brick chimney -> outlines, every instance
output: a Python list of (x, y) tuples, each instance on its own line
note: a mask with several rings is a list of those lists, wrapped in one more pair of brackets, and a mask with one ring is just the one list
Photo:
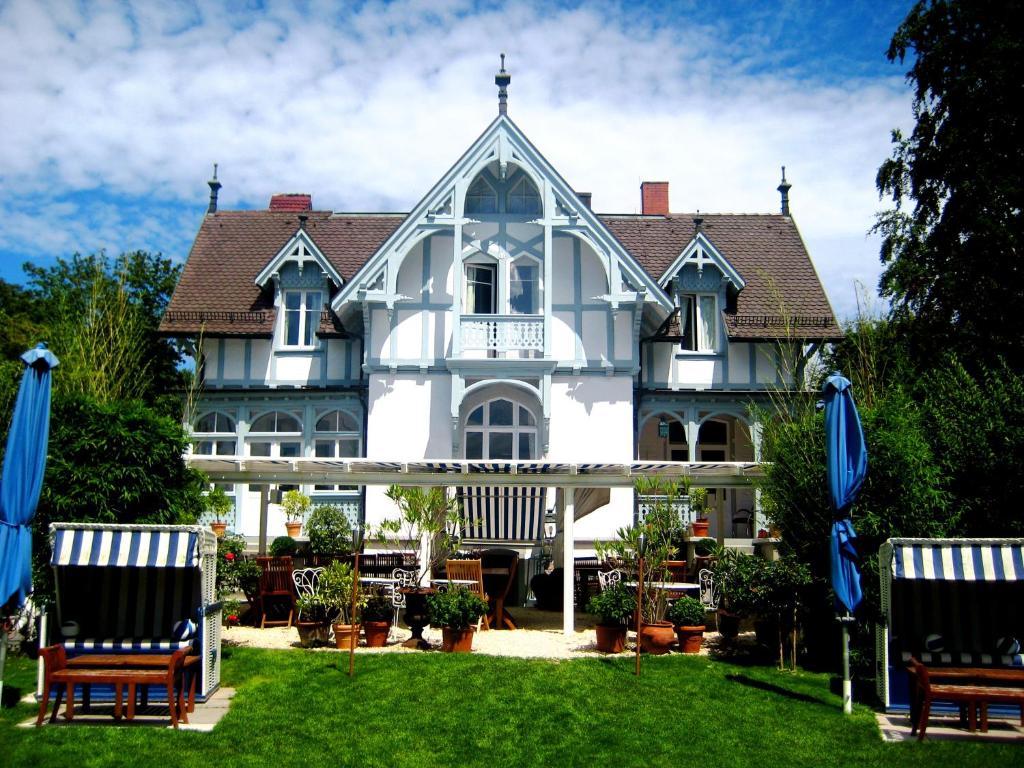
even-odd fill
[(592, 192), (576, 192), (576, 194), (579, 199), (584, 206), (589, 209), (592, 209)]
[(271, 197), (269, 205), (269, 210), (274, 211), (283, 211), (292, 212), (312, 210), (312, 202), (310, 194), (276, 194)]
[(669, 183), (660, 181), (646, 181), (641, 184), (642, 214), (647, 215), (662, 215), (667, 216), (669, 212)]

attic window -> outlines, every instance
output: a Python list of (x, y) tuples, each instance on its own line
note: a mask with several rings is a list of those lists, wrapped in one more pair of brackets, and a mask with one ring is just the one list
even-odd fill
[(320, 315), (323, 305), (322, 293), (318, 291), (285, 291), (284, 296), (284, 327), (283, 346), (288, 347), (312, 347), (315, 342), (315, 333), (318, 327)]
[(713, 294), (683, 294), (680, 298), (680, 311), (679, 320), (682, 339), (681, 348), (686, 351), (705, 352), (716, 352), (718, 326), (717, 297)]
[(540, 215), (542, 211), (540, 196), (535, 185), (526, 177), (519, 180), (508, 193), (507, 200), (507, 211), (512, 214), (531, 215)]
[(497, 212), (497, 196), (495, 192), (482, 176), (478, 176), (467, 191), (464, 210), (466, 214), (491, 214)]

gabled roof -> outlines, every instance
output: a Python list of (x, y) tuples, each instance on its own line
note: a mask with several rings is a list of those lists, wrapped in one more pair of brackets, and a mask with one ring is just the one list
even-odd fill
[[(342, 277), (320, 250), (305, 229), (300, 229), (294, 235), (267, 264), (254, 281), (263, 289), (274, 275), (279, 272), (282, 266), (289, 261), (298, 261), (300, 272), (304, 267), (304, 262), (311, 260), (321, 269), (336, 286), (341, 286), (344, 281)], [(305, 255), (295, 256), (297, 249)]]
[[(254, 280), (266, 264), (293, 237), (298, 225), (297, 212), (253, 211), (224, 211), (206, 215), (159, 330), (167, 335), (191, 335), (203, 329), (210, 335), (270, 336), (275, 313), (271, 295), (255, 286)], [(771, 214), (703, 214), (703, 231), (742, 276), (747, 284), (724, 317), (731, 339), (786, 339), (790, 330), (809, 340), (837, 339), (843, 336), (794, 222), (788, 217)], [(323, 211), (309, 211), (306, 230), (346, 283), (407, 217), (403, 214), (335, 214)], [(663, 275), (693, 237), (693, 214), (652, 215), (599, 215), (601, 221), (651, 277)], [(794, 319), (788, 326), (785, 315)]]
[(703, 232), (699, 231), (693, 235), (690, 241), (671, 265), (659, 278), (659, 285), (666, 286), (688, 262), (696, 264), (698, 271), (702, 271), (706, 263), (713, 264), (719, 270), (726, 281), (732, 284), (736, 290), (741, 290), (746, 286), (743, 278), (728, 260), (714, 245)]
[(603, 222), (652, 275), (663, 275), (694, 235), (693, 216), (703, 217), (703, 230), (719, 251), (744, 278), (746, 286), (738, 295), (735, 308), (727, 309), (724, 315), (729, 338), (741, 340), (800, 338), (810, 340), (838, 339), (843, 335), (793, 219), (778, 214), (679, 214), (665, 216), (623, 215), (601, 215)]

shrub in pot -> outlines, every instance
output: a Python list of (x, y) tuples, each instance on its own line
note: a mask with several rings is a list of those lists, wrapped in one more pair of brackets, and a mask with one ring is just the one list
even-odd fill
[(366, 639), (367, 647), (381, 647), (385, 646), (391, 627), (394, 609), (391, 599), (386, 595), (375, 592), (368, 595), (360, 613), (361, 622)]
[(667, 612), (667, 619), (673, 623), (681, 651), (685, 653), (698, 653), (701, 646), (705, 624), (705, 609), (699, 600), (688, 596), (684, 596), (672, 603)]
[(326, 603), (322, 594), (318, 593), (302, 594), (296, 601), (297, 617), (295, 625), (299, 635), (300, 645), (307, 648), (327, 643), (330, 631), (330, 626), (333, 616), (333, 608)]
[(489, 610), (487, 601), (464, 587), (455, 587), (429, 595), (426, 600), (430, 626), (442, 628), (442, 651), (470, 652), (472, 645), (472, 639), (478, 620)]
[(624, 650), (628, 625), (634, 617), (636, 609), (636, 600), (634, 592), (622, 584), (612, 584), (590, 599), (586, 610), (598, 617), (599, 622), (596, 628), (597, 640), (597, 650), (608, 653), (618, 653)]
[(297, 490), (288, 490), (283, 496), (281, 506), (286, 518), (286, 528), (290, 536), (296, 536), (300, 532), (303, 520), (310, 511), (312, 504), (310, 497)]
[(297, 550), (297, 542), (291, 536), (279, 536), (272, 541), (269, 550), (270, 554), (275, 557), (294, 556)]
[(357, 619), (361, 608), (365, 605), (366, 595), (358, 595), (356, 606), (356, 613), (352, 612), (352, 602), (354, 583), (354, 573), (351, 565), (340, 561), (334, 561), (319, 574), (318, 594), (329, 607), (337, 647), (342, 648), (348, 647), (352, 633), (358, 633)]
[(342, 507), (335, 505), (317, 505), (306, 520), (305, 527), (311, 553), (318, 558), (329, 556), (346, 555), (354, 551), (353, 529), (349, 517)]

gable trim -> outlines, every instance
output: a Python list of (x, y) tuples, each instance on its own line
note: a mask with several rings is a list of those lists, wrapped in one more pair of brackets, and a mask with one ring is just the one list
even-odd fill
[[(676, 276), (693, 257), (698, 248), (709, 256), (708, 260), (721, 271), (723, 278), (734, 286), (737, 291), (742, 290), (746, 284), (743, 278), (727, 259), (713, 244), (702, 231), (698, 231), (660, 278), (658, 282), (663, 287), (667, 287), (672, 278)], [(703, 270), (703, 265), (698, 262), (698, 271)]]
[[(262, 288), (279, 272), (283, 264), (291, 260), (291, 253), (300, 242), (313, 258), (313, 260), (335, 285), (340, 286), (344, 285), (343, 278), (316, 245), (310, 236), (304, 229), (300, 228), (267, 264), (256, 278), (254, 282)], [(300, 270), (304, 269), (303, 264), (307, 259), (303, 259), (299, 266)]]

